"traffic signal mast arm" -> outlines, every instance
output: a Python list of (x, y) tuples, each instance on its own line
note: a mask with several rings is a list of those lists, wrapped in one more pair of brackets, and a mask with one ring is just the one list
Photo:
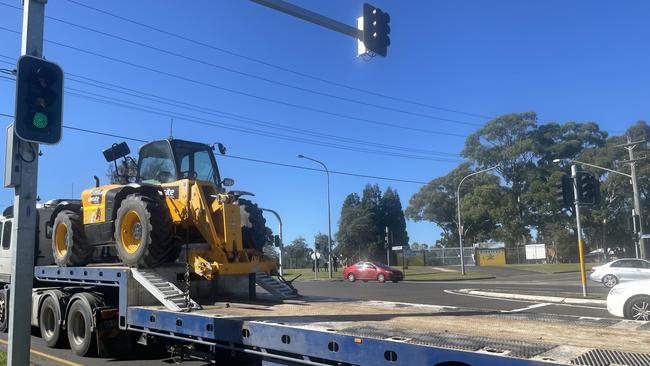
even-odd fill
[(390, 44), (390, 40), (389, 36), (390, 30), (389, 24), (390, 20), (390, 15), (369, 4), (365, 3), (363, 7), (363, 30), (357, 27), (353, 27), (338, 21), (282, 0), (250, 0), (256, 3), (323, 27), (354, 38), (362, 42), (366, 49), (380, 55), (385, 57), (387, 54), (387, 49)]

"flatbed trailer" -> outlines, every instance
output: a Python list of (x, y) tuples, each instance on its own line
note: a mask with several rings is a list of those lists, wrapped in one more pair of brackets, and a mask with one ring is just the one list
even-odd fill
[[(223, 350), (255, 359), (264, 366), (325, 365), (574, 365), (599, 366), (613, 365), (650, 366), (650, 324), (634, 321), (477, 310), (438, 306), (376, 301), (357, 301), (321, 298), (307, 298), (283, 302), (247, 301), (211, 302), (187, 311), (171, 310), (152, 299), (129, 267), (66, 267), (42, 266), (34, 268), (37, 283), (55, 285), (96, 293), (113, 293), (94, 314), (93, 318), (102, 324), (94, 324), (95, 333), (112, 334), (111, 324), (120, 331), (166, 341), (170, 350), (187, 358), (217, 359)], [(108, 314), (108, 319), (102, 320), (102, 314)]]

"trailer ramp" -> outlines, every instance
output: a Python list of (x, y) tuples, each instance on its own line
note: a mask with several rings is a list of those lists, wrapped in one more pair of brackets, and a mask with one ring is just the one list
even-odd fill
[(185, 293), (178, 288), (174, 283), (168, 281), (153, 269), (141, 269), (131, 268), (131, 272), (134, 279), (139, 283), (153, 296), (170, 311), (188, 311), (194, 309), (199, 309), (202, 307), (193, 300), (189, 298), (189, 308)]
[(288, 285), (272, 277), (266, 273), (262, 272), (258, 272), (256, 275), (256, 283), (272, 295), (277, 298), (281, 300), (290, 299), (299, 297), (296, 291)]

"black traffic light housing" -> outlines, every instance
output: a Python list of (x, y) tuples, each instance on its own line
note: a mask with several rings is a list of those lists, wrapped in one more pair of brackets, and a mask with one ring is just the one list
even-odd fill
[(595, 176), (590, 173), (582, 171), (579, 171), (576, 178), (576, 182), (578, 194), (578, 200), (581, 205), (599, 205), (601, 200), (600, 191), (600, 182)]
[(389, 27), (390, 19), (389, 14), (384, 12), (377, 8), (367, 3), (364, 3), (363, 8), (363, 42), (367, 50), (374, 52), (374, 53), (385, 57), (387, 54), (387, 49), (390, 44), (390, 25)]
[(63, 71), (58, 65), (40, 58), (24, 55), (19, 59), (17, 69), (15, 120), (15, 133), (21, 139), (26, 141), (44, 144), (56, 144), (60, 141), (62, 132), (63, 88)]
[(561, 208), (571, 208), (574, 204), (573, 179), (567, 175), (563, 175), (560, 180), (557, 181), (556, 186), (556, 199), (558, 203)]

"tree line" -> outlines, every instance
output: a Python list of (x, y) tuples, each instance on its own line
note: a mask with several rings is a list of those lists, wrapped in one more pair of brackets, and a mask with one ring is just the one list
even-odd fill
[[(405, 219), (431, 222), (442, 229), (440, 237), (431, 239), (431, 244), (412, 243), (412, 247), (422, 250), (434, 247), (458, 247), (457, 201), (456, 190), (463, 177), (483, 169), (498, 166), (494, 171), (474, 176), (463, 183), (460, 193), (464, 239), (467, 245), (487, 241), (504, 242), (509, 249), (531, 243), (543, 243), (556, 247), (560, 261), (576, 261), (577, 254), (575, 219), (570, 212), (564, 211), (556, 200), (556, 185), (563, 174), (570, 174), (570, 160), (578, 160), (629, 174), (629, 166), (617, 163), (628, 159), (628, 152), (619, 146), (627, 141), (628, 136), (635, 141), (648, 139), (650, 128), (645, 121), (636, 122), (620, 134), (610, 135), (595, 122), (539, 123), (535, 112), (506, 114), (495, 118), (466, 138), (461, 155), (464, 160), (445, 175), (433, 179), (410, 198), (407, 208), (403, 210), (397, 191), (389, 187), (383, 193), (377, 185), (366, 185), (360, 194), (352, 192), (344, 199), (336, 233), (334, 254), (343, 261), (370, 260), (386, 261), (386, 226), (390, 232), (388, 238), (391, 246), (409, 245)], [(601, 206), (583, 210), (582, 225), (587, 250), (606, 248), (620, 256), (634, 256), (635, 235), (632, 226), (633, 196), (629, 178), (584, 165), (584, 170), (591, 172), (601, 181)], [(650, 228), (650, 180), (650, 165), (645, 159), (636, 163), (643, 214), (641, 218), (645, 228)], [(304, 238), (299, 238), (287, 246), (287, 255), (295, 259), (297, 266), (311, 266), (311, 253)], [(326, 250), (327, 236), (320, 233), (322, 244), (316, 244), (320, 251)], [(637, 149), (638, 156), (643, 156), (643, 151)]]

